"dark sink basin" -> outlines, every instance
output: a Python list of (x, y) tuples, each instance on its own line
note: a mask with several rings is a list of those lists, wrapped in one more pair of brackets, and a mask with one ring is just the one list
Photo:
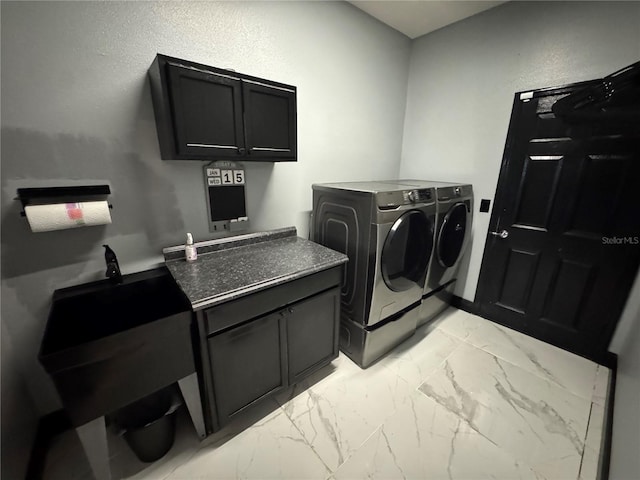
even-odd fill
[(112, 284), (106, 280), (55, 291), (39, 357), (42, 364), (51, 375), (72, 420), (76, 426), (113, 411), (163, 387), (195, 371), (191, 338), (191, 314), (190, 304), (165, 267), (124, 276), (122, 284)]
[(55, 291), (46, 331), (42, 346), (41, 354), (45, 355), (113, 335), (171, 315), (189, 310), (189, 303), (166, 269), (157, 269), (130, 275), (124, 275), (122, 284), (112, 284), (107, 280)]

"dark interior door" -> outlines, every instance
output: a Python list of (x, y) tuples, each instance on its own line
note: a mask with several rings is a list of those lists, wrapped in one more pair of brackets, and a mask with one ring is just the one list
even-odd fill
[(640, 138), (637, 129), (625, 129), (604, 123), (571, 125), (553, 115), (551, 107), (559, 99), (591, 83), (535, 92), (532, 98), (523, 100), (516, 96), (482, 264), (476, 301), (483, 316), (597, 361), (603, 358), (637, 272), (640, 255), (640, 216), (637, 192), (640, 185)]

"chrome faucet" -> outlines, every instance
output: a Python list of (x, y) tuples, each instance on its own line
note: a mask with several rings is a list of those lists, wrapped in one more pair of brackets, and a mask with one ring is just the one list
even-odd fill
[(115, 252), (107, 245), (102, 245), (105, 249), (105, 258), (107, 269), (104, 275), (112, 281), (110, 282), (117, 284), (122, 283), (122, 276), (117, 258)]

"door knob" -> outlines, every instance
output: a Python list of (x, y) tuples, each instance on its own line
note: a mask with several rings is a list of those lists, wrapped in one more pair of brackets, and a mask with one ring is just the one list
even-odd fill
[(498, 232), (489, 232), (491, 235), (501, 237), (499, 238), (505, 239), (509, 236), (509, 232), (508, 231), (503, 229), (502, 231)]

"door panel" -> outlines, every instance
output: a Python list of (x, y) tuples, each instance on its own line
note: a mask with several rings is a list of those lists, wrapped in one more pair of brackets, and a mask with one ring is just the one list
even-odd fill
[(517, 202), (515, 225), (547, 230), (549, 217), (555, 200), (558, 183), (562, 167), (563, 156), (529, 156), (525, 161), (523, 179)]
[(539, 258), (538, 252), (533, 252), (511, 249), (508, 253), (500, 294), (498, 298), (498, 304), (513, 311), (521, 314), (525, 313), (531, 285), (536, 271)]
[[(581, 161), (580, 172), (579, 192), (569, 220), (569, 231), (573, 234), (586, 236), (593, 235), (600, 238), (602, 232), (607, 232), (611, 230), (611, 224), (614, 218), (612, 213), (617, 211), (619, 207), (621, 189), (629, 168), (630, 157), (610, 155), (588, 155)], [(594, 195), (594, 192), (607, 191), (607, 195)]]
[(617, 132), (613, 126), (572, 126), (555, 117), (551, 110), (553, 103), (580, 86), (535, 92), (532, 99), (523, 102), (516, 96), (489, 231), (508, 230), (508, 238), (502, 238), (489, 234), (486, 243), (476, 300), (484, 316), (546, 341), (591, 358), (596, 358), (605, 352), (635, 276), (640, 260), (640, 218), (636, 191), (640, 182), (640, 131)]
[(557, 264), (553, 278), (547, 290), (547, 299), (543, 309), (542, 320), (555, 325), (577, 331), (580, 318), (579, 314), (580, 308), (588, 302), (589, 295), (592, 293), (593, 281), (595, 270), (592, 264), (561, 259)]

